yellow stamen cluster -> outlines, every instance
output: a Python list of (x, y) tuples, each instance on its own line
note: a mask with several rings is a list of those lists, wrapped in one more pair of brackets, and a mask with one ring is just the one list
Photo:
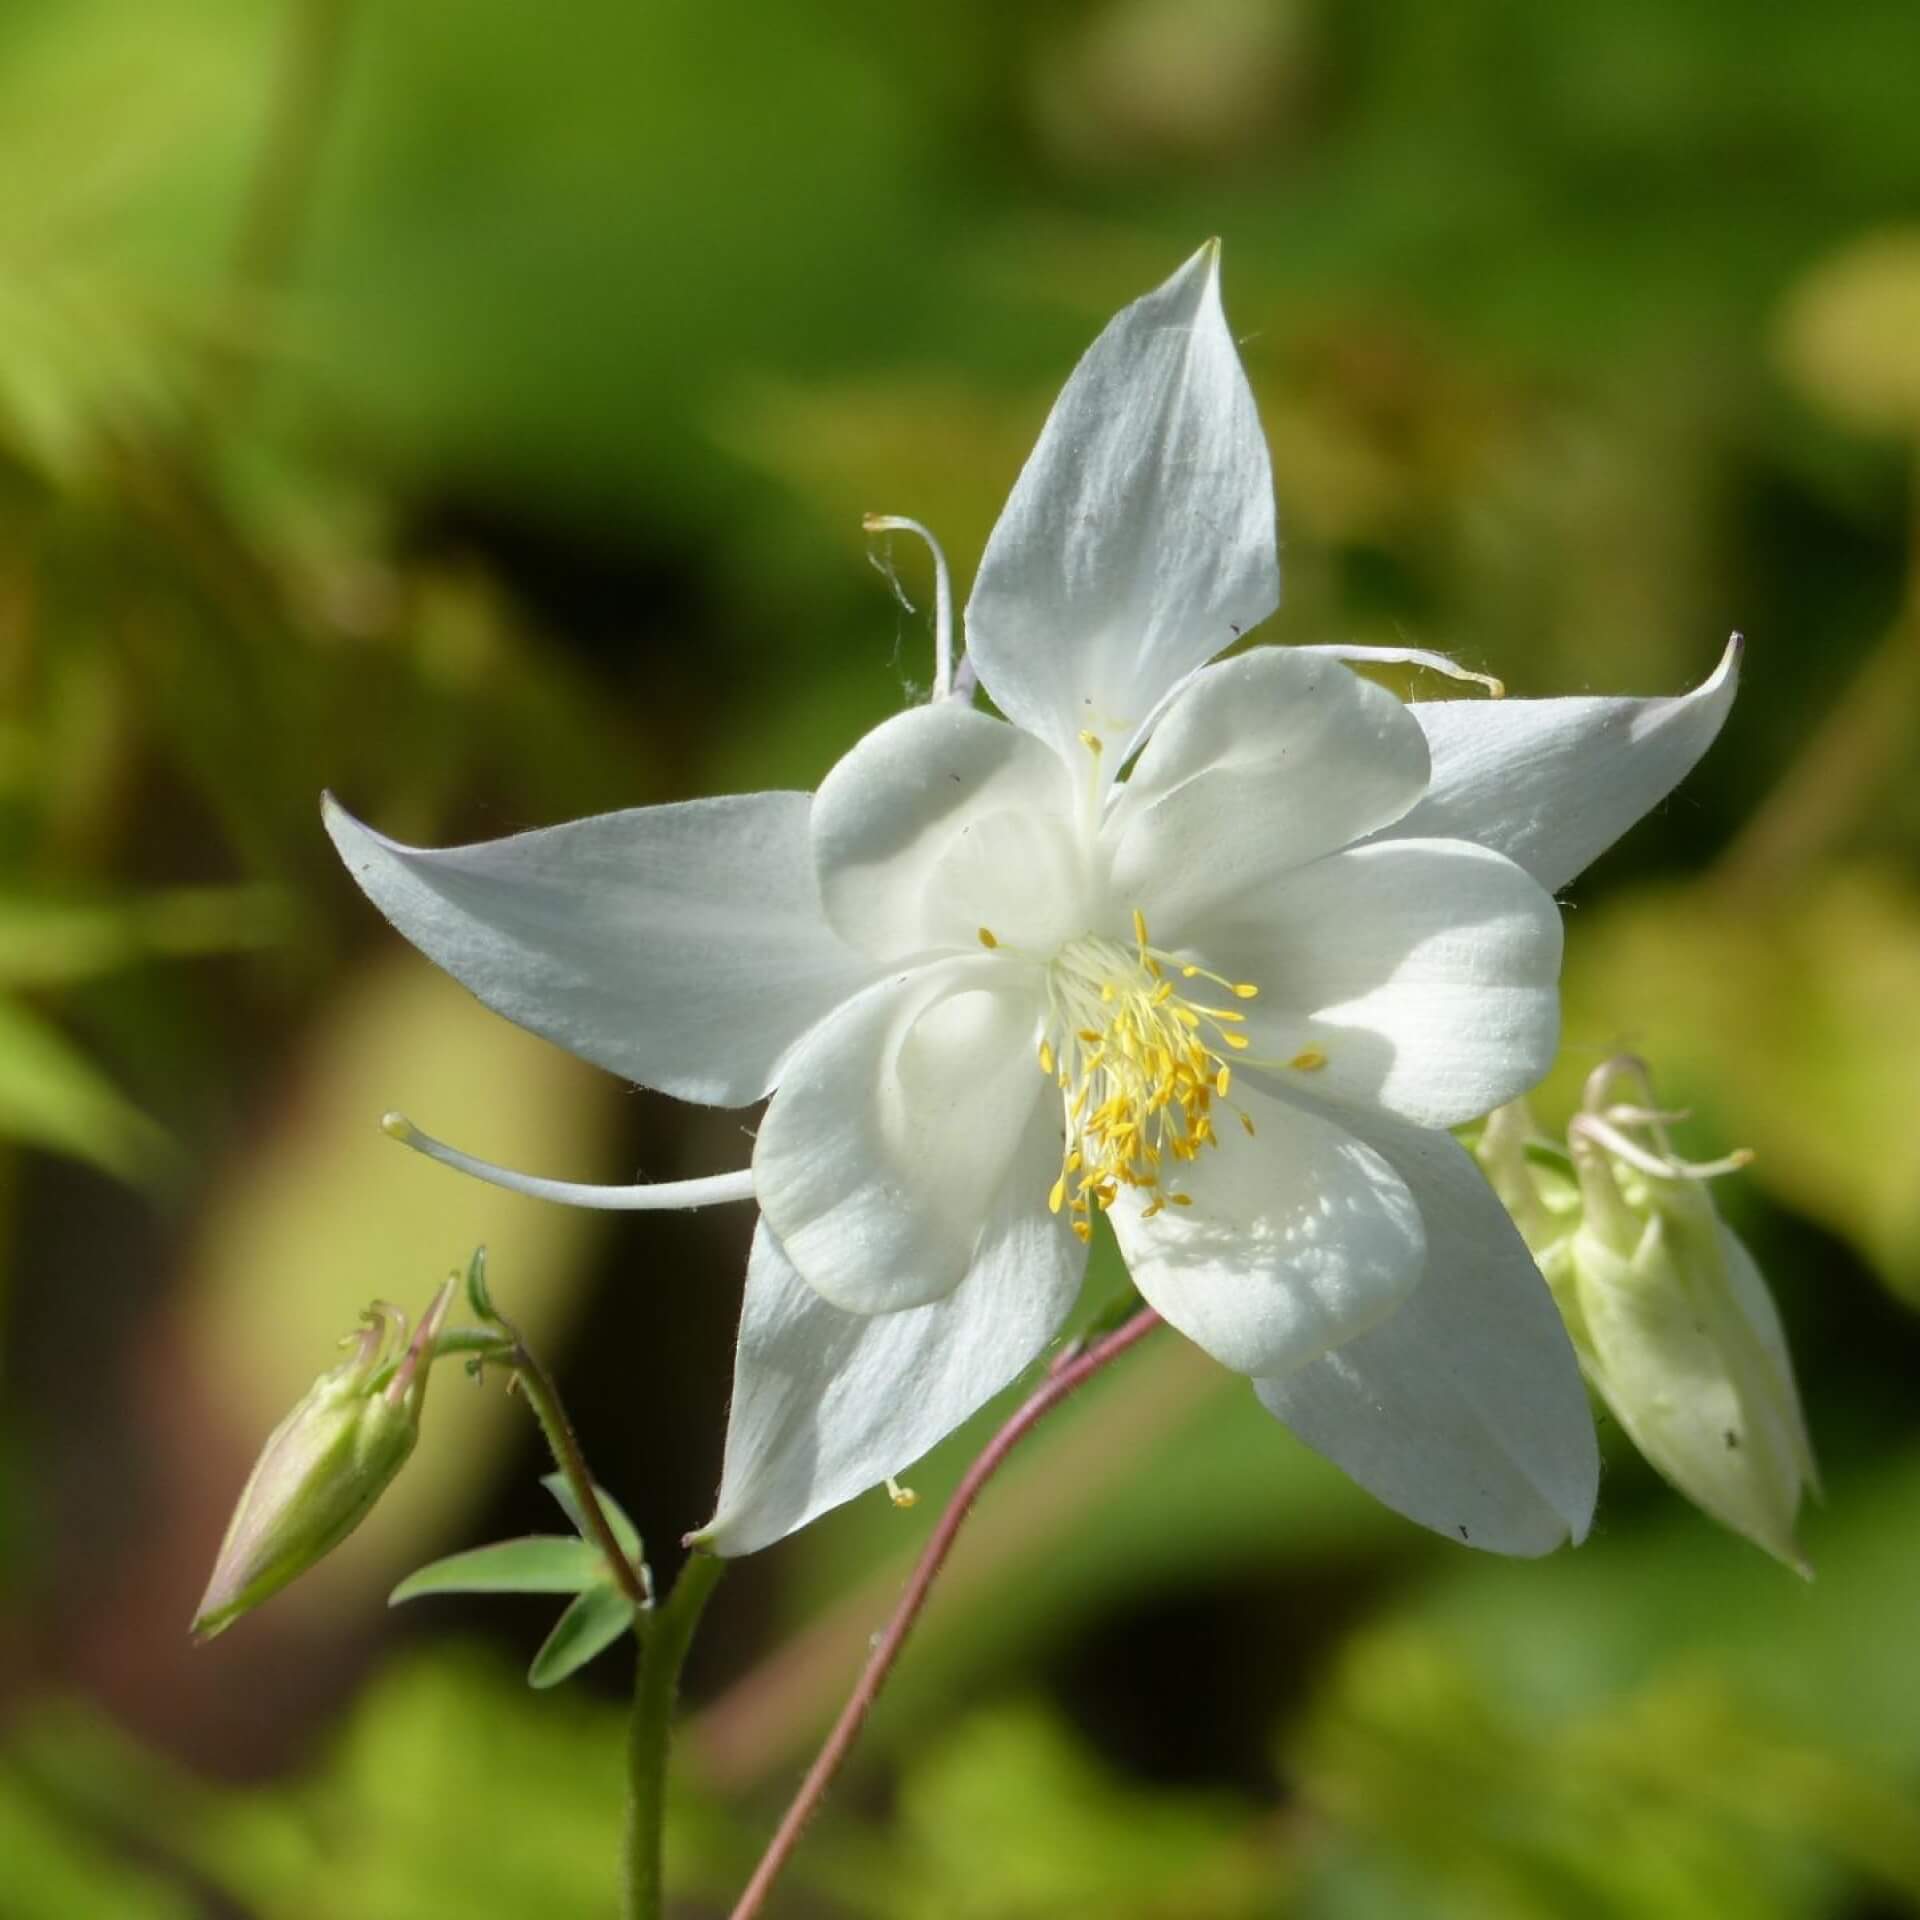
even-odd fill
[[(1166, 1184), (1207, 1145), (1217, 1144), (1212, 1110), (1216, 1101), (1230, 1105), (1231, 1056), (1248, 1048), (1241, 1011), (1189, 1000), (1175, 983), (1204, 978), (1238, 999), (1252, 999), (1259, 990), (1177, 960), (1151, 945), (1144, 917), (1135, 910), (1133, 947), (1095, 934), (1071, 941), (1057, 953), (1048, 971), (1049, 1036), (1039, 1044), (1039, 1065), (1061, 1089), (1066, 1125), (1063, 1166), (1048, 1199), (1052, 1211), (1069, 1210), (1076, 1235), (1091, 1239), (1093, 1209), (1111, 1207), (1122, 1186), (1154, 1190), (1144, 1215), (1151, 1217), (1167, 1205), (1189, 1206), (1192, 1197)], [(1252, 1121), (1239, 1111), (1240, 1124), (1252, 1134)]]

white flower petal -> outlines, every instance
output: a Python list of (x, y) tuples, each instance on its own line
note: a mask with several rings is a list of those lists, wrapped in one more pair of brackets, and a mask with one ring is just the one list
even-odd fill
[(1157, 725), (1111, 811), (1104, 833), (1116, 845), (1111, 878), (1114, 898), (1143, 908), (1155, 932), (1173, 939), (1192, 916), (1389, 825), (1418, 801), (1428, 782), (1426, 738), (1401, 702), (1336, 662), (1267, 647), (1200, 671), (1177, 695)]
[(946, 1298), (901, 1312), (861, 1316), (828, 1304), (795, 1270), (763, 1221), (748, 1269), (720, 1494), (700, 1543), (728, 1557), (753, 1552), (909, 1466), (1015, 1378), (1053, 1336), (1075, 1303), (1084, 1267), (1084, 1249), (1018, 1180), (1008, 1181), (985, 1228), (971, 1269)]
[(1445, 837), (1471, 840), (1514, 858), (1549, 891), (1558, 891), (1668, 794), (1708, 750), (1725, 720), (1737, 687), (1741, 642), (1735, 635), (1713, 676), (1688, 695), (1662, 698), (1578, 698), (1417, 703), (1410, 708), (1432, 744), (1432, 780), (1426, 798), (1384, 837)]
[(1224, 1122), (1219, 1143), (1185, 1166), (1163, 1168), (1164, 1190), (1188, 1193), (1193, 1201), (1144, 1218), (1149, 1192), (1124, 1186), (1110, 1213), (1134, 1283), (1146, 1301), (1225, 1366), (1253, 1376), (1283, 1373), (1362, 1333), (1398, 1307), (1419, 1278), (1425, 1246), (1419, 1212), (1404, 1183), (1381, 1155), (1340, 1127), (1287, 1101), (1236, 1088), (1236, 1098), (1258, 1128), (1255, 1138)]
[(1214, 970), (1261, 987), (1258, 999), (1245, 1004), (1250, 1055), (1281, 1070), (1300, 1059), (1303, 1091), (1397, 1114), (1426, 1126), (1452, 1126), (1476, 1118), (1534, 1085), (1551, 1063), (1557, 1040), (1561, 921), (1551, 897), (1509, 859), (1460, 841), (1389, 841), (1352, 848), (1298, 869), (1215, 921), (1180, 930)]
[(1375, 1120), (1363, 1123), (1368, 1139), (1393, 1162), (1418, 1201), (1427, 1235), (1427, 1270), (1408, 1301), (1381, 1326), (1286, 1377), (1255, 1382), (1261, 1402), (1301, 1438), (1395, 1511), (1441, 1534), (1493, 1552), (1534, 1556), (1586, 1535), (1597, 1490), (1598, 1456), (1592, 1419), (1574, 1353), (1551, 1297), (1510, 1219), (1467, 1154), (1448, 1136)]
[[(815, 1028), (791, 1058), (757, 1135), (753, 1166), (760, 1203), (789, 1260), (826, 1299), (854, 1313), (892, 1312), (950, 1294), (971, 1265), (990, 1204), (1013, 1167), (1043, 1102), (1057, 1114), (1057, 1099), (1035, 1060), (1039, 1012), (1030, 974), (1016, 961), (981, 955), (971, 960), (949, 960), (891, 978), (864, 992)], [(1022, 1169), (1040, 1206), (1054, 1178), (1060, 1127), (1050, 1124), (1051, 1147)]]
[[(813, 803), (813, 850), (827, 919), (850, 945), (881, 958), (902, 958), (943, 947), (977, 947), (976, 926), (962, 923), (957, 903), (929, 884), (935, 869), (981, 822), (999, 814), (1024, 818), (1040, 836), (1056, 821), (1064, 834), (1071, 800), (1066, 769), (1044, 745), (1014, 726), (951, 702), (904, 712), (870, 732), (829, 773)], [(1006, 875), (1010, 901), (1022, 900), (1028, 885), (1018, 865)]]
[(807, 842), (808, 795), (775, 792), (624, 811), (481, 844), (435, 850), (407, 847), (364, 826), (329, 797), (322, 802), (325, 824), (350, 873), (398, 931), (495, 1011), (596, 1064), (679, 1098), (722, 1105), (745, 1105), (762, 1097), (776, 1080), (782, 1057), (811, 1025), (873, 978), (874, 968), (836, 938), (821, 914)]
[(1078, 735), (1088, 729), (1104, 741), (1116, 771), (1153, 708), (1177, 682), (1266, 617), (1278, 603), (1279, 583), (1271, 473), (1255, 407), (1219, 298), (1217, 245), (1209, 243), (1160, 288), (1119, 313), (1089, 349), (1062, 392), (991, 536), (966, 613), (968, 654), (989, 694), (1008, 717), (1053, 743), (1071, 766), (1085, 763)]
[(1088, 925), (1089, 875), (1085, 849), (1069, 822), (1054, 813), (1008, 810), (979, 817), (965, 826), (926, 875), (921, 894), (919, 920), (929, 944), (969, 950), (991, 943), (1042, 961)]

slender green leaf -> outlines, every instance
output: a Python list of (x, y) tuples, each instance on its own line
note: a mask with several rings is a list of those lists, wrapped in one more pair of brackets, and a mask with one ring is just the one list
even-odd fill
[(9, 987), (48, 987), (97, 976), (144, 960), (193, 958), (211, 954), (259, 949), (287, 940), (295, 927), (292, 907), (284, 894), (268, 886), (182, 888), (109, 901), (34, 896), (14, 889), (0, 898), (0, 981)]
[(157, 1125), (137, 1110), (60, 1031), (20, 1005), (0, 999), (0, 1138), (11, 1138), (87, 1160), (108, 1172), (139, 1184), (165, 1176), (177, 1158), (171, 1142)]
[[(641, 1563), (643, 1552), (641, 1537), (630, 1518), (608, 1492), (596, 1483), (595, 1492), (611, 1528), (623, 1551), (636, 1567)], [(553, 1495), (584, 1538), (590, 1538), (585, 1517), (564, 1474), (556, 1472), (544, 1477), (542, 1483)]]
[(390, 1605), (430, 1594), (453, 1593), (580, 1593), (605, 1580), (607, 1571), (603, 1556), (584, 1540), (561, 1536), (533, 1536), (506, 1540), (443, 1558), (417, 1570), (396, 1586), (389, 1598)]
[(632, 1625), (635, 1609), (618, 1588), (610, 1584), (601, 1584), (583, 1591), (562, 1615), (535, 1656), (528, 1672), (529, 1685), (540, 1690), (560, 1683), (619, 1639)]

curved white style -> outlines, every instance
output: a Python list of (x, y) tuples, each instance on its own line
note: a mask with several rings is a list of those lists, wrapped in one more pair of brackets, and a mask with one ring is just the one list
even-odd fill
[(1209, 666), (1278, 604), (1279, 580), (1268, 456), (1220, 301), (1212, 244), (1105, 330), (1066, 387), (991, 539), (966, 615), (967, 660), (1006, 720), (951, 698), (897, 715), (854, 746), (814, 795), (764, 794), (631, 811), (445, 852), (401, 847), (327, 802), (327, 826), (354, 877), (399, 930), (496, 1010), (615, 1072), (690, 1100), (742, 1105), (772, 1093), (748, 1172), (656, 1188), (584, 1189), (486, 1167), (414, 1134), (414, 1143), (485, 1177), (579, 1203), (646, 1208), (752, 1196), (762, 1211), (748, 1275), (722, 1489), (704, 1543), (743, 1554), (902, 1470), (1035, 1359), (1072, 1309), (1097, 1221), (1110, 1221), (1142, 1297), (1223, 1364), (1251, 1378), (1267, 1407), (1396, 1510), (1473, 1546), (1537, 1554), (1586, 1531), (1598, 1462), (1574, 1353), (1524, 1244), (1476, 1168), (1445, 1131), (1518, 1095), (1545, 1072), (1556, 1044), (1560, 922), (1551, 894), (1672, 788), (1713, 740), (1734, 694), (1737, 646), (1696, 693), (1674, 699), (1403, 703), (1352, 673), (1333, 649), (1258, 649)]

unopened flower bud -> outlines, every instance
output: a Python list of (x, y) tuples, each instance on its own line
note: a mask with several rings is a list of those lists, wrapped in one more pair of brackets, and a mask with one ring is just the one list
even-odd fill
[[(1480, 1144), (1481, 1159), (1546, 1275), (1587, 1377), (1646, 1459), (1701, 1509), (1804, 1575), (1811, 1571), (1793, 1538), (1801, 1492), (1819, 1485), (1784, 1336), (1765, 1282), (1747, 1250), (1717, 1214), (1706, 1182), (1747, 1163), (1745, 1153), (1707, 1164), (1690, 1164), (1675, 1156), (1665, 1129), (1677, 1116), (1656, 1108), (1641, 1064), (1621, 1058), (1595, 1071), (1558, 1168), (1539, 1157), (1523, 1108), (1494, 1115)], [(1625, 1080), (1641, 1098), (1622, 1104), (1614, 1093)]]
[(243, 1490), (191, 1628), (196, 1639), (208, 1640), (314, 1565), (353, 1531), (401, 1469), (416, 1443), (432, 1358), (432, 1346), (449, 1309), (456, 1283), (450, 1279), (437, 1293), (408, 1345), (404, 1313), (383, 1303), (370, 1308), (348, 1359), (322, 1376), (270, 1436)]

